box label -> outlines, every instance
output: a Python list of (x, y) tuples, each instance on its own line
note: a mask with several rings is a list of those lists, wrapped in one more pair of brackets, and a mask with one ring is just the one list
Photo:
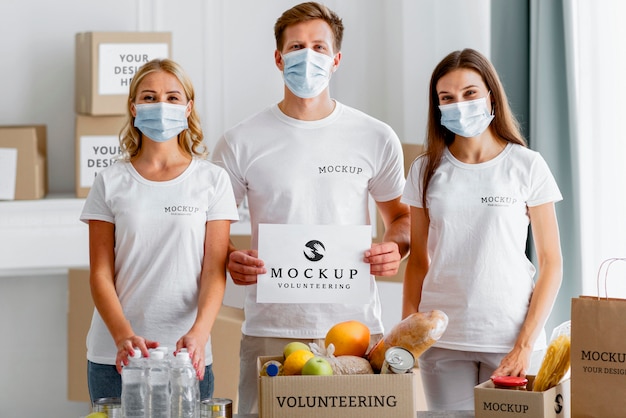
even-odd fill
[(14, 200), (15, 198), (17, 171), (17, 162), (18, 150), (15, 148), (0, 148), (0, 200)]
[(118, 137), (115, 135), (86, 135), (80, 137), (80, 188), (91, 188), (94, 179), (99, 171), (115, 163), (121, 154), (121, 150)]
[(371, 229), (369, 225), (291, 225), (259, 224), (259, 257), (264, 260), (267, 273), (258, 277), (257, 298), (258, 303), (351, 303), (360, 304), (367, 303), (371, 286), (370, 266), (363, 261), (364, 252), (371, 247)]
[(103, 43), (99, 45), (98, 78), (98, 95), (124, 95), (128, 94), (129, 86), (133, 76), (141, 66), (152, 59), (169, 57), (169, 48), (167, 43)]

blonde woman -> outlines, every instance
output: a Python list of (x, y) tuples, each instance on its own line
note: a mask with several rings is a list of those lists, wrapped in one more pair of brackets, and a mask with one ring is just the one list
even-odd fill
[(136, 347), (146, 356), (149, 349), (164, 345), (172, 351), (187, 348), (199, 378), (202, 398), (211, 397), (213, 390), (212, 357), (210, 333), (224, 296), (226, 263), (231, 222), (239, 219), (227, 172), (207, 160), (200, 123), (194, 107), (194, 92), (191, 82), (179, 65), (169, 59), (146, 62), (133, 77), (128, 100), (128, 119), (119, 137), (124, 158), (98, 174), (88, 196), (80, 219), (89, 224), (90, 272), (91, 293), (96, 307), (87, 339), (88, 380), (91, 399), (121, 396), (121, 370)]

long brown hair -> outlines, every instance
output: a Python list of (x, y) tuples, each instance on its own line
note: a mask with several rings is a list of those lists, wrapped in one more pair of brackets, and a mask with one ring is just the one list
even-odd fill
[[(149, 74), (156, 72), (166, 72), (175, 76), (182, 85), (185, 95), (188, 101), (195, 101), (195, 94), (191, 81), (180, 65), (169, 59), (155, 59), (144, 64), (133, 77), (129, 87), (129, 95), (127, 103), (127, 120), (120, 133), (120, 144), (122, 152), (122, 159), (129, 160), (137, 155), (141, 148), (142, 134), (134, 125), (134, 117), (131, 111), (131, 106), (135, 101), (137, 94), (138, 87), (145, 77)], [(193, 105), (191, 112), (188, 118), (188, 128), (182, 131), (178, 137), (178, 143), (180, 147), (190, 155), (204, 158), (208, 153), (207, 147), (203, 142), (203, 134), (199, 117)]]
[(524, 146), (528, 146), (521, 132), (519, 123), (511, 111), (506, 94), (495, 68), (487, 58), (477, 51), (469, 48), (449, 53), (435, 68), (431, 76), (429, 92), (429, 107), (427, 125), (427, 136), (425, 146), (425, 152), (423, 158), (427, 158), (421, 174), (422, 180), (422, 207), (427, 208), (427, 192), (430, 181), (439, 165), (445, 149), (453, 143), (455, 135), (440, 123), (441, 115), (439, 108), (439, 100), (437, 92), (437, 83), (444, 76), (454, 70), (461, 69), (469, 69), (477, 72), (482, 78), (487, 88), (491, 92), (490, 96), (495, 117), (489, 126), (496, 136), (506, 141)]

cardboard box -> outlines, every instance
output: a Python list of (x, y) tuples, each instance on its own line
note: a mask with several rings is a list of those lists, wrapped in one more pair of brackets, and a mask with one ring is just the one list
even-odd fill
[(2, 194), (4, 200), (25, 200), (42, 199), (48, 192), (47, 175), (46, 125), (17, 126), (0, 126), (0, 148), (3, 156), (13, 155), (10, 169), (8, 162), (1, 163), (2, 168), (11, 172), (3, 172), (0, 181), (0, 188), (8, 192)]
[(528, 380), (527, 391), (508, 390), (495, 388), (493, 382), (489, 380), (478, 385), (474, 388), (475, 406), (475, 418), (504, 417), (516, 418), (520, 417), (545, 418), (570, 418), (570, 379), (565, 380), (555, 387), (543, 392), (532, 392), (532, 386), (535, 376), (527, 376)]
[[(414, 418), (416, 414), (415, 399), (415, 376), (412, 372), (405, 374), (382, 374), (319, 376), (293, 376), (259, 377), (259, 418), (316, 418), (322, 416), (326, 418), (378, 418), (383, 417), (406, 418)], [(259, 371), (265, 362), (271, 360), (282, 360), (282, 356), (259, 357), (257, 366)]]
[(71, 401), (90, 402), (87, 380), (87, 358), (86, 337), (89, 330), (94, 309), (89, 282), (89, 268), (73, 268), (68, 270), (68, 290), (69, 302), (67, 322), (68, 326), (67, 343), (68, 350), (67, 355), (68, 366), (67, 375), (67, 399)]
[(130, 82), (137, 69), (150, 60), (157, 58), (170, 58), (172, 37), (170, 32), (85, 32), (76, 34), (75, 39), (75, 107), (76, 113), (95, 116), (100, 115), (123, 115), (126, 111), (126, 105)]
[[(413, 161), (424, 152), (424, 146), (421, 144), (416, 144), (402, 143), (403, 153), (405, 178)], [(405, 257), (402, 261), (398, 271), (394, 276), (377, 276), (377, 280), (391, 282), (403, 283), (403, 281), (406, 268), (407, 258)], [(378, 210), (376, 212), (377, 234), (373, 242), (381, 242), (384, 234), (385, 229), (383, 221)]]
[(213, 396), (217, 398), (227, 398), (233, 401), (232, 407), (233, 411), (237, 411), (238, 407), (239, 357), (239, 351), (241, 336), (241, 328), (244, 318), (244, 314), (243, 309), (224, 305), (222, 305), (212, 329), (211, 335), (213, 358), (213, 363), (212, 367), (215, 379), (215, 388)]
[(93, 183), (93, 180), (99, 171), (114, 163), (121, 152), (119, 144), (119, 133), (126, 120), (126, 116), (93, 116), (77, 115), (75, 132), (76, 136), (76, 155), (76, 196), (80, 198), (86, 197)]

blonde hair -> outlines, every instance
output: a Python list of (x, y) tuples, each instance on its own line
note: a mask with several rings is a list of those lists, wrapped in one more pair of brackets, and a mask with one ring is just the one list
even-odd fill
[[(182, 85), (187, 101), (191, 101), (195, 99), (195, 94), (191, 81), (180, 65), (169, 59), (155, 59), (144, 64), (134, 75), (129, 88), (129, 95), (127, 103), (127, 119), (123, 127), (120, 132), (120, 145), (122, 153), (121, 158), (124, 160), (129, 160), (136, 156), (141, 149), (142, 143), (142, 134), (134, 125), (134, 116), (132, 115), (131, 108), (137, 96), (138, 87), (147, 75), (157, 72), (165, 72), (174, 75)], [(203, 135), (200, 120), (193, 105), (188, 120), (188, 128), (182, 131), (178, 136), (178, 143), (181, 148), (190, 155), (205, 158), (208, 154), (208, 150), (206, 146), (203, 142)]]

